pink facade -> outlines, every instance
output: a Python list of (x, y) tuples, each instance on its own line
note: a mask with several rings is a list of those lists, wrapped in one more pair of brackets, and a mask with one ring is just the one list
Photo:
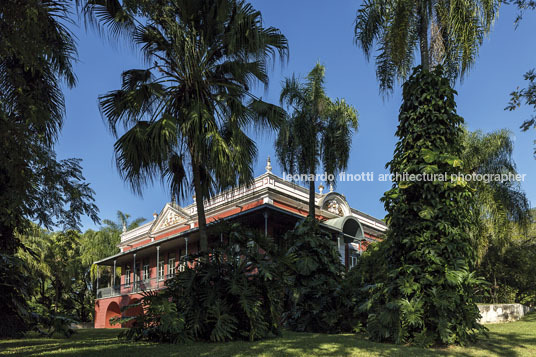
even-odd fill
[[(179, 271), (184, 263), (184, 256), (198, 252), (199, 242), (197, 226), (197, 212), (194, 204), (182, 208), (169, 202), (154, 220), (135, 229), (122, 234), (118, 254), (95, 263), (122, 271), (119, 277), (111, 278), (108, 286), (98, 288), (98, 295), (95, 304), (95, 328), (122, 327), (110, 325), (110, 318), (121, 316), (123, 307), (137, 301), (140, 297), (140, 291), (164, 288), (165, 279)], [(308, 190), (302, 187), (283, 180), (268, 171), (257, 178), (251, 187), (226, 191), (204, 204), (208, 223), (223, 219), (239, 222), (272, 236), (281, 237), (301, 219), (307, 215)], [(332, 232), (332, 236), (339, 249), (342, 261), (349, 269), (369, 243), (381, 237), (387, 228), (382, 221), (351, 208), (341, 194), (334, 192), (316, 194), (317, 208), (315, 214), (327, 231)], [(209, 231), (209, 245), (219, 243), (221, 237), (211, 236)], [(157, 255), (162, 263), (162, 268), (158, 270)], [(122, 313), (128, 315), (129, 311)]]

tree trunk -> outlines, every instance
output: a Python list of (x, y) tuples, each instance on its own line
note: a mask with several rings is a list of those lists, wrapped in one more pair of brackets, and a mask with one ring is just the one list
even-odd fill
[(206, 225), (206, 218), (204, 208), (204, 204), (203, 200), (204, 196), (203, 194), (204, 190), (202, 189), (201, 184), (200, 169), (198, 164), (194, 163), (193, 165), (193, 175), (196, 205), (197, 209), (198, 223), (200, 238), (200, 249), (203, 253), (208, 251), (208, 239)]
[(56, 279), (55, 288), (54, 307), (54, 312), (57, 313), (58, 311), (59, 304), (61, 292), (60, 284)]
[(419, 27), (420, 27), (419, 32), (420, 51), (421, 59), (421, 64), (424, 70), (430, 70), (430, 59), (428, 39), (428, 18), (426, 12), (423, 5), (421, 5), (419, 10), (420, 14)]
[(8, 255), (15, 255), (17, 248), (18, 243), (16, 238), (14, 234), (14, 226), (8, 225), (0, 224), (0, 253)]
[[(312, 152), (308, 155), (311, 155), (310, 160), (311, 169), (309, 175), (309, 215), (313, 220), (316, 219), (315, 210), (315, 195), (316, 161), (316, 157), (317, 139), (318, 133), (316, 130), (314, 134), (311, 138)], [(314, 122), (318, 122), (319, 115), (316, 112), (314, 118), (318, 118)]]
[(493, 273), (494, 277), (493, 296), (493, 303), (497, 304), (498, 303), (497, 294), (497, 282), (495, 272), (494, 275)]

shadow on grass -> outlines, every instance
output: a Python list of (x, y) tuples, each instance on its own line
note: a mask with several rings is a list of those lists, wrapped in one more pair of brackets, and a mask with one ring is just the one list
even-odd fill
[(488, 338), (482, 338), (477, 344), (471, 347), (499, 355), (505, 356), (536, 355), (536, 313), (532, 313), (525, 316), (522, 320), (515, 322), (496, 324), (492, 324), (486, 325), (490, 330)]
[(97, 356), (101, 357), (122, 355), (137, 356), (157, 356), (163, 354), (174, 356), (205, 356), (209, 357), (230, 356), (344, 356), (485, 356), (495, 355), (506, 356), (536, 355), (536, 314), (532, 314), (517, 322), (498, 325), (488, 325), (490, 333), (488, 338), (484, 338), (473, 346), (438, 349), (429, 349), (371, 342), (361, 335), (348, 334), (334, 335), (285, 332), (284, 337), (255, 342), (203, 343), (192, 343), (184, 345), (157, 344), (151, 343), (135, 343), (117, 339), (118, 330), (83, 330), (69, 339), (51, 339), (36, 337), (31, 337), (21, 340), (0, 341), (0, 350), (10, 354), (31, 355), (60, 355)]

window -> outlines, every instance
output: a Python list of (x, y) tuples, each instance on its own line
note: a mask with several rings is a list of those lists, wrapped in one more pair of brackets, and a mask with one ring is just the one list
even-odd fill
[(168, 275), (171, 276), (175, 275), (175, 257), (170, 257), (168, 261)]
[(358, 259), (357, 255), (351, 255), (350, 260), (350, 268), (352, 268), (356, 266), (357, 264)]
[(149, 264), (144, 264), (143, 267), (143, 279), (145, 280), (149, 280), (150, 276), (149, 268)]
[(130, 285), (131, 277), (131, 272), (130, 267), (126, 267), (125, 272), (125, 285)]
[(342, 237), (338, 237), (337, 241), (338, 249), (340, 257), (341, 263), (342, 265), (346, 265), (345, 252), (346, 254), (345, 248), (346, 250), (346, 245), (344, 242)]
[(160, 260), (158, 268), (159, 274), (158, 273), (159, 280), (163, 280), (164, 278), (164, 260)]

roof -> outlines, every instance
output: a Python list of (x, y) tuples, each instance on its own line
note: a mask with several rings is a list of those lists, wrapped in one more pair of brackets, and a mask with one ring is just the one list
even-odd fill
[[(270, 170), (254, 179), (252, 185), (235, 187), (222, 192), (209, 200), (205, 201), (205, 213), (208, 223), (228, 217), (233, 217), (240, 213), (244, 213), (257, 207), (267, 205), (298, 216), (303, 217), (307, 215), (309, 194), (308, 189), (293, 182), (287, 181), (275, 175)], [(197, 210), (195, 202), (183, 207), (171, 202), (165, 205), (159, 214), (155, 215), (155, 219), (136, 228), (123, 233), (119, 247), (121, 251), (134, 249), (139, 245), (147, 245), (165, 238), (178, 237), (194, 231), (197, 224)], [(320, 192), (315, 193), (316, 210), (315, 214), (323, 220), (328, 220), (346, 216), (354, 216), (362, 227), (363, 233), (380, 238), (388, 227), (383, 221), (354, 208), (350, 207), (344, 195), (331, 191), (326, 193)]]

